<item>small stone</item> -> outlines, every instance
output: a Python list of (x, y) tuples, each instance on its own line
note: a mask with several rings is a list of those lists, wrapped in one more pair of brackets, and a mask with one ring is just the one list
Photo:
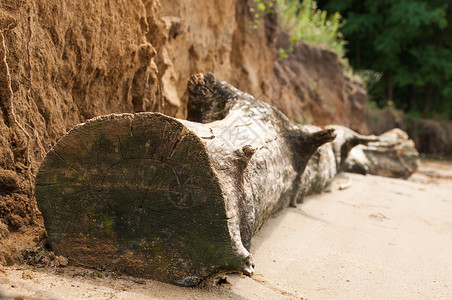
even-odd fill
[(28, 270), (24, 270), (22, 273), (22, 279), (28, 280), (29, 279), (33, 279), (34, 277), (34, 275), (32, 271)]
[(66, 257), (60, 255), (55, 258), (54, 265), (57, 267), (66, 267), (68, 263), (68, 261)]
[(54, 261), (54, 264), (55, 266), (64, 267), (68, 265), (68, 259), (62, 256), (57, 256)]

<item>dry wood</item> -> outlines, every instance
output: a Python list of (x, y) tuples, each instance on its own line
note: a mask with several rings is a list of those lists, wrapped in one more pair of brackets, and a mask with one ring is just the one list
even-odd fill
[[(308, 195), (322, 192), (330, 184), (337, 174), (344, 170), (344, 163), (353, 147), (360, 145), (366, 145), (371, 142), (377, 141), (377, 137), (373, 136), (365, 136), (357, 133), (347, 127), (336, 125), (331, 125), (326, 128), (335, 129), (336, 137), (331, 143), (327, 143), (318, 148), (309, 160), (306, 168), (302, 176), (302, 186), (301, 196), (297, 201), (302, 202), (303, 198)], [(320, 130), (320, 128), (316, 126), (310, 125), (304, 127), (312, 132)]]
[(397, 127), (379, 136), (377, 141), (371, 142), (366, 145), (359, 146), (352, 149), (344, 164), (344, 168), (346, 171), (364, 174), (369, 174), (399, 178), (407, 178), (417, 170), (420, 162), (419, 154), (415, 147), (413, 140), (409, 139), (408, 134)]

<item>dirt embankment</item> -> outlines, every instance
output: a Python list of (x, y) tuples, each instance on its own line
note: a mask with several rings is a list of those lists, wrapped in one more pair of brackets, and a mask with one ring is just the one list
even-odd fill
[[(359, 132), (365, 133), (369, 132), (365, 119), (367, 93), (362, 83), (344, 74), (344, 67), (335, 52), (318, 48), (305, 44), (296, 45), (293, 51), (288, 53), (288, 58), (277, 60), (274, 65), (274, 69), (277, 80), (278, 87), (274, 89), (278, 93), (271, 98), (270, 102), (288, 115), (292, 120), (304, 123), (312, 122), (319, 125), (340, 124)], [(280, 34), (277, 43), (279, 49), (289, 49), (288, 37), (284, 34)]]
[(278, 60), (277, 50), (285, 40), (276, 41), (280, 34), (276, 15), (267, 15), (257, 31), (248, 32), (251, 17), (249, 7), (254, 1), (225, 0), (219, 5), (218, 1), (172, 0), (163, 1), (147, 0), (76, 1), (72, 0), (2, 0), (0, 4), (0, 247), (0, 264), (11, 264), (21, 260), (20, 249), (43, 243), (46, 235), (33, 196), (34, 177), (44, 155), (58, 139), (76, 124), (95, 116), (111, 113), (157, 111), (181, 118), (185, 118), (187, 97), (186, 83), (190, 74), (198, 72), (214, 72), (218, 78), (228, 81), (239, 88), (279, 108), (295, 121), (321, 123), (340, 123), (362, 131), (364, 124), (364, 89), (344, 76), (342, 66), (334, 53), (305, 45), (297, 46), (288, 59)]

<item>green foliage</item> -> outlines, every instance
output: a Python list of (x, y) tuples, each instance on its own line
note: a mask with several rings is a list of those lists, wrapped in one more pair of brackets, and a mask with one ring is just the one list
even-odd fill
[(344, 57), (345, 53), (344, 48), (345, 43), (339, 30), (346, 23), (339, 13), (328, 16), (326, 11), (318, 10), (316, 1), (310, 0), (304, 0), (301, 2), (297, 0), (278, 0), (278, 5), (281, 22), (284, 29), (290, 33), (290, 40), (293, 42), (300, 40), (327, 48), (336, 51), (340, 57)]
[(385, 105), (382, 100), (386, 99), (383, 94), (383, 91), (381, 87), (380, 81), (383, 74), (381, 72), (377, 72), (373, 70), (360, 70), (356, 72), (360, 78), (364, 83), (368, 92), (370, 102), (367, 102), (377, 106), (381, 107)]
[(278, 51), (278, 59), (283, 59), (288, 57), (288, 55), (285, 49), (283, 48), (279, 48)]
[(253, 6), (249, 8), (249, 11), (252, 15), (253, 21), (249, 28), (248, 32), (253, 32), (251, 31), (257, 30), (262, 21), (262, 20), (265, 15), (270, 13), (270, 14), (274, 13), (274, 7), (277, 0), (253, 0)]
[(452, 2), (448, 0), (403, 0), (399, 1), (381, 0), (366, 1), (354, 0), (319, 0), (319, 6), (333, 14), (338, 10), (348, 21), (341, 30), (348, 43), (348, 49), (347, 54), (351, 64), (355, 69), (372, 70), (383, 75), (380, 79), (372, 83), (370, 91), (372, 97), (378, 104), (383, 105), (389, 101), (393, 101), (396, 106), (408, 112), (413, 111), (421, 114), (425, 117), (439, 114), (446, 118), (452, 118)]
[(407, 115), (407, 116), (409, 119), (413, 119), (417, 120), (422, 118), (422, 116), (420, 112), (418, 111), (410, 111)]
[(369, 99), (366, 100), (368, 100), (367, 103), (368, 103), (367, 108), (371, 111), (375, 111), (379, 109), (378, 105), (373, 101)]

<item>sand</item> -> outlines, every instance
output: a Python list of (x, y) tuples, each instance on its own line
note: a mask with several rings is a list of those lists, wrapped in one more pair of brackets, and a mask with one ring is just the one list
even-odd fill
[[(20, 296), (24, 299), (249, 299), (452, 299), (452, 163), (423, 161), (420, 170), (408, 180), (394, 179), (368, 175), (342, 174), (332, 183), (331, 192), (309, 197), (296, 208), (287, 208), (268, 221), (253, 239), (252, 251), (256, 265), (256, 274), (251, 278), (235, 274), (226, 275), (228, 283), (216, 286), (213, 281), (200, 288), (191, 289), (178, 287), (150, 280), (144, 280), (81, 268), (36, 268), (28, 266), (7, 267), (0, 270), (0, 292), (6, 300), (9, 295)], [(349, 189), (342, 190), (337, 188), (349, 179), (353, 182)]]

